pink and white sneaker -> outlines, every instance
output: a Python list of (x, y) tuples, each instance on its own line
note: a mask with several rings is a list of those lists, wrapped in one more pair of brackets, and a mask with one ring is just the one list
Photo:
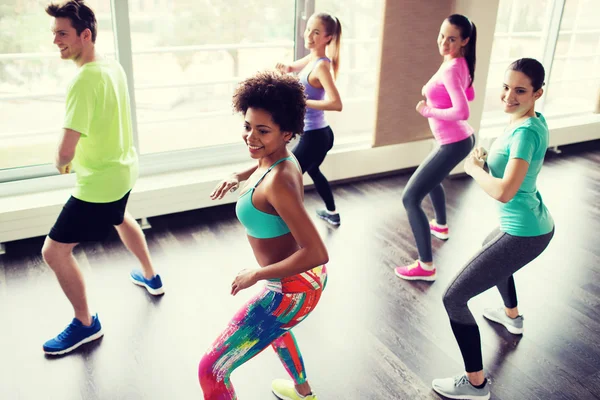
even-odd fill
[(436, 270), (434, 266), (431, 270), (423, 268), (419, 260), (416, 260), (413, 264), (406, 266), (401, 266), (394, 269), (396, 276), (403, 279), (408, 280), (417, 280), (434, 281), (436, 278)]
[(446, 225), (441, 225), (437, 224), (436, 220), (432, 219), (429, 224), (430, 226), (430, 231), (432, 235), (442, 240), (448, 240), (449, 238), (449, 233), (448, 226)]

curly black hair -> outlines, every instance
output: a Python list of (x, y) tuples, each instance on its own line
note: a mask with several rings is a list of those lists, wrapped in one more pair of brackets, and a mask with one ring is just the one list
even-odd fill
[(234, 111), (245, 114), (249, 107), (262, 109), (270, 113), (274, 122), (279, 125), (281, 132), (292, 132), (292, 139), (298, 134), (302, 134), (304, 127), (304, 119), (306, 108), (306, 98), (303, 86), (296, 77), (273, 71), (264, 71), (242, 81), (235, 90), (232, 103)]

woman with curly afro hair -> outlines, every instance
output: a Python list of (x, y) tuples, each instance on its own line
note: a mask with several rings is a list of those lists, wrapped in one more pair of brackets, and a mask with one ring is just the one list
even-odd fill
[(277, 396), (284, 399), (317, 399), (308, 383), (301, 354), (291, 329), (308, 316), (318, 303), (326, 283), (327, 276), (325, 264), (328, 260), (327, 250), (303, 205), (303, 188), (302, 173), (297, 161), (286, 146), (294, 136), (303, 132), (306, 103), (303, 87), (296, 78), (273, 72), (262, 72), (242, 82), (233, 95), (234, 110), (245, 116), (242, 136), (252, 159), (256, 160), (257, 165), (244, 172), (234, 174), (217, 185), (211, 195), (211, 199), (220, 199), (228, 192), (235, 191), (241, 181), (246, 181), (236, 205), (237, 216), (246, 229), (248, 239), (260, 268), (241, 270), (230, 286), (232, 296), (262, 280), (265, 284), (264, 289), (241, 308), (202, 358), (199, 367), (199, 378), (205, 399), (218, 400), (235, 399), (236, 395), (230, 380), (231, 372), (271, 345), (277, 353), (293, 381), (274, 380), (272, 390)]

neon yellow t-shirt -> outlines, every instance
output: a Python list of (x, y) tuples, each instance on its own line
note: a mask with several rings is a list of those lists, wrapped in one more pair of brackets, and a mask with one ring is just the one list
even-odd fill
[(138, 159), (133, 140), (131, 114), (126, 76), (120, 64), (112, 60), (103, 60), (84, 64), (68, 88), (66, 102), (66, 113), (64, 121), (64, 128), (76, 131), (81, 134), (72, 164), (77, 176), (77, 182), (73, 195), (77, 199), (94, 203), (106, 203), (119, 200), (132, 188), (138, 176)]

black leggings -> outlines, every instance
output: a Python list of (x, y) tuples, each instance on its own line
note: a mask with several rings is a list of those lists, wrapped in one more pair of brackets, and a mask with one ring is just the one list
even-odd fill
[(441, 183), (449, 174), (473, 149), (475, 142), (474, 134), (462, 141), (440, 146), (429, 154), (411, 177), (403, 193), (402, 201), (405, 207), (417, 246), (420, 260), (424, 262), (433, 262), (429, 222), (425, 213), (421, 207), (422, 200), (429, 194), (435, 213), (437, 223), (446, 225), (446, 211), (444, 190)]
[(511, 235), (496, 229), (486, 239), (482, 248), (466, 265), (457, 275), (448, 287), (443, 297), (443, 302), (449, 316), (452, 329), (459, 346), (465, 364), (466, 372), (476, 372), (483, 369), (480, 335), (476, 322), (467, 304), (470, 299), (494, 286), (498, 287), (506, 308), (513, 308), (517, 306), (517, 299), (513, 275), (517, 271), (540, 255), (546, 249), (554, 234), (554, 229), (549, 233), (543, 235), (531, 237), (520, 237)]
[(300, 164), (303, 173), (306, 171), (313, 181), (317, 191), (325, 203), (328, 211), (335, 211), (335, 204), (332, 192), (328, 181), (319, 168), (326, 156), (328, 151), (333, 147), (334, 139), (333, 130), (328, 126), (323, 128), (306, 131), (302, 134), (298, 144), (292, 151)]

